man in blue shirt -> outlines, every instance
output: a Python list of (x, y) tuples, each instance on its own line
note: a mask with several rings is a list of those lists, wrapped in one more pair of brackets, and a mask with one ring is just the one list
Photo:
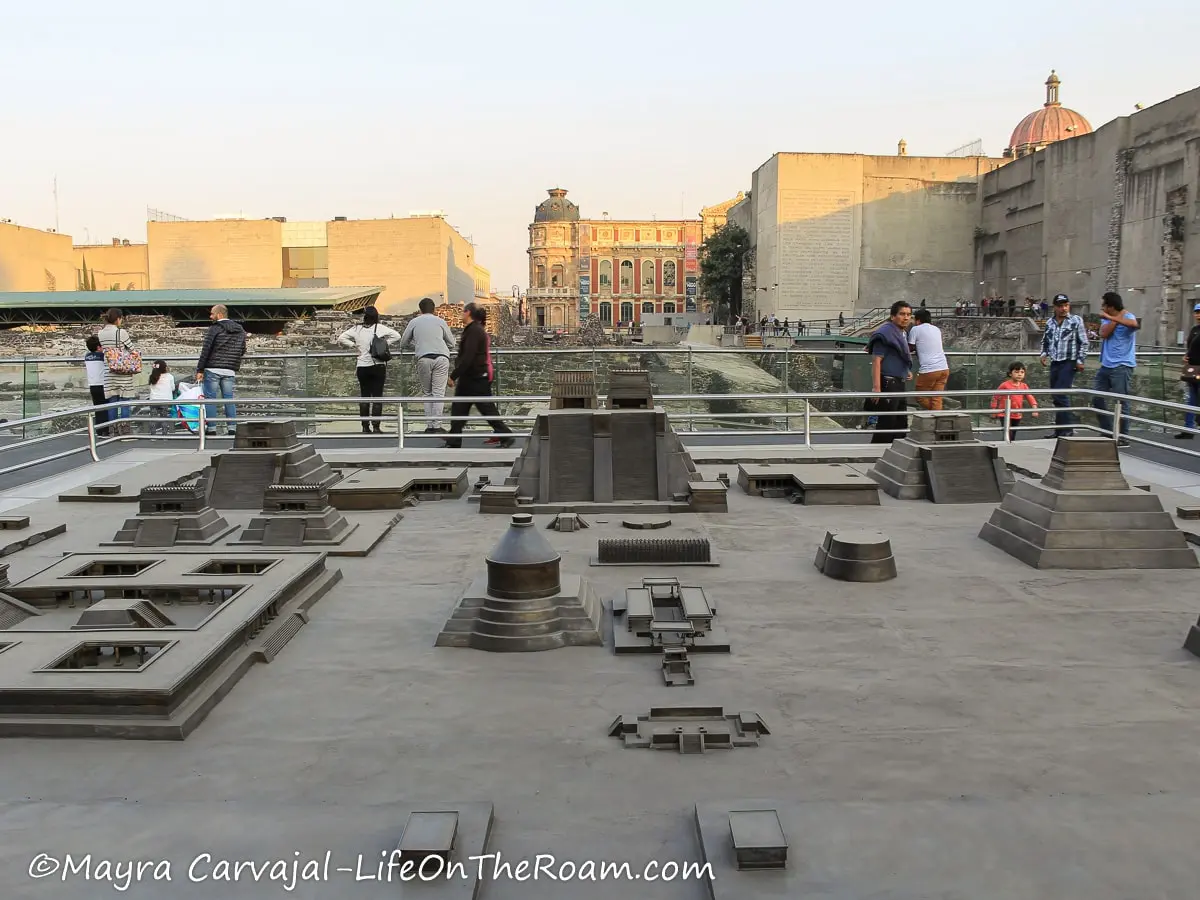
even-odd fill
[(907, 302), (897, 301), (890, 307), (890, 317), (870, 337), (866, 350), (871, 354), (872, 392), (880, 395), (873, 404), (879, 417), (871, 443), (890, 443), (907, 435), (908, 417), (903, 413), (906, 403), (903, 393), (907, 381), (911, 380), (912, 358), (908, 342), (907, 331), (912, 319), (912, 308)]
[[(1101, 317), (1103, 321), (1100, 329), (1101, 347), (1100, 368), (1095, 377), (1093, 388), (1098, 391), (1130, 396), (1133, 370), (1136, 366), (1136, 333), (1140, 326), (1136, 317), (1124, 308), (1122, 299), (1118, 293), (1108, 292), (1103, 295)], [(1107, 398), (1095, 397), (1092, 405), (1098, 410), (1097, 417), (1101, 429), (1112, 435), (1113, 425)], [(1128, 399), (1121, 399), (1120, 446), (1128, 447), (1130, 404)]]

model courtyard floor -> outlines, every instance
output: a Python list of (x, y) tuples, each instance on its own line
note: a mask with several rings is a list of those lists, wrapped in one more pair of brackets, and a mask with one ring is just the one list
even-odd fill
[[(550, 853), (558, 860), (646, 863), (702, 859), (696, 819), (763, 805), (777, 809), (790, 846), (786, 872), (740, 873), (712, 885), (716, 897), (1124, 900), (1195, 897), (1195, 837), (1200, 831), (1200, 661), (1181, 647), (1200, 610), (1195, 571), (1040, 572), (978, 538), (993, 504), (952, 506), (880, 497), (880, 507), (806, 506), (746, 495), (734, 482), (727, 514), (679, 514), (654, 538), (708, 537), (718, 568), (591, 567), (599, 538), (644, 536), (621, 527), (622, 515), (589, 515), (589, 530), (542, 533), (562, 555), (562, 573), (587, 577), (606, 604), (646, 576), (667, 575), (703, 587), (731, 641), (732, 653), (692, 655), (693, 686), (665, 686), (657, 654), (618, 656), (607, 646), (508, 654), (433, 646), (437, 635), (510, 520), (481, 513), (466, 497), (412, 507), (367, 557), (328, 558), (344, 577), (309, 612), (311, 620), (269, 665), (255, 665), (184, 742), (11, 738), (0, 741), (0, 877), (5, 897), (81, 900), (111, 895), (111, 882), (75, 875), (30, 879), (34, 856), (172, 862), (172, 882), (154, 881), (149, 870), (123, 895), (134, 898), (379, 898), (436, 896), (433, 886), (386, 884), (335, 871), (363, 857), (366, 872), (398, 841), (410, 811), (492, 803), (494, 818), (488, 848), (512, 863)], [(3, 510), (67, 521), (68, 532), (5, 558), (13, 582), (111, 537), (136, 504), (56, 502), (55, 495), (91, 480), (130, 481), (115, 458), (90, 478), (81, 470), (9, 493), (13, 498), (47, 497)], [(692, 755), (625, 748), (607, 732), (614, 719), (681, 704), (757, 713), (771, 730), (755, 746)], [(617, 898), (696, 900), (710, 895), (705, 881), (570, 883), (500, 879), (478, 885), (486, 900)], [(812, 562), (827, 530), (879, 530), (890, 538), (899, 576), (879, 584), (847, 584), (821, 576)], [(263, 861), (334, 858), (329, 879), (286, 890), (277, 882), (188, 881), (193, 858)], [(470, 476), (502, 481), (513, 454), (496, 452), (494, 467), (471, 466)], [(737, 471), (694, 454), (703, 475)], [(1020, 449), (1029, 460), (1050, 459), (1048, 445)]]

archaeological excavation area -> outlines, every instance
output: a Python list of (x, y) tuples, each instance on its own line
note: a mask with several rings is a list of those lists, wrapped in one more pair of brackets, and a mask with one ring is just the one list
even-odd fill
[[(246, 420), (226, 452), (165, 451), (137, 443), (107, 460), (4, 492), (0, 521), (0, 736), (8, 789), (0, 800), (0, 864), (6, 897), (81, 900), (110, 895), (116, 869), (64, 875), (65, 857), (168, 862), (129, 880), (123, 895), (136, 898), (410, 898), (724, 900), (803, 898), (1192, 898), (1200, 730), (1200, 604), (1194, 498), (1124, 466), (1112, 441), (1082, 438), (999, 446), (977, 439), (964, 415), (914, 415), (910, 435), (890, 446), (689, 445), (632, 371), (603, 399), (577, 374), (557, 379), (555, 401), (514, 449), (408, 450), (314, 446), (287, 420)], [(288, 861), (295, 876), (230, 879), (218, 860)], [(403, 882), (388, 861), (466, 874)], [(625, 878), (587, 879), (588, 862), (627, 864)]]

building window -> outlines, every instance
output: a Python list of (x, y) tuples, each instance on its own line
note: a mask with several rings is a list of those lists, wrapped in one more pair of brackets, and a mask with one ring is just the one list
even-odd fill
[(676, 304), (673, 302), (664, 302), (663, 306), (663, 310), (664, 314), (672, 314), (676, 312)]
[(536, 268), (536, 286), (539, 288), (546, 288), (546, 269), (544, 265), (538, 265)]
[(560, 264), (555, 264), (551, 270), (551, 287), (564, 287), (564, 267)]
[(612, 302), (604, 301), (599, 304), (599, 312), (601, 324), (611, 326), (612, 322)]
[(633, 293), (633, 281), (634, 277), (633, 264), (631, 260), (622, 260), (620, 263), (620, 293)]
[(663, 280), (664, 288), (676, 288), (676, 276), (677, 268), (674, 260), (665, 260), (663, 268)]
[(634, 318), (634, 306), (632, 302), (621, 302), (620, 309), (620, 322), (632, 322)]
[(648, 259), (642, 261), (642, 288), (641, 292), (644, 294), (653, 294), (655, 291), (655, 265), (653, 260)]
[(603, 290), (607, 290), (611, 291), (612, 285), (612, 260), (601, 260), (599, 264), (599, 287)]
[(654, 302), (642, 302), (642, 313), (645, 314), (650, 313), (654, 313)]

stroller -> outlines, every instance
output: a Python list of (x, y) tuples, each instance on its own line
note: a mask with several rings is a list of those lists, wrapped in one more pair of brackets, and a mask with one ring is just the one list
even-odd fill
[(199, 429), (200, 413), (200, 405), (196, 401), (203, 399), (203, 390), (201, 386), (186, 382), (181, 382), (178, 387), (177, 399), (178, 403), (173, 409), (190, 433), (197, 434)]

